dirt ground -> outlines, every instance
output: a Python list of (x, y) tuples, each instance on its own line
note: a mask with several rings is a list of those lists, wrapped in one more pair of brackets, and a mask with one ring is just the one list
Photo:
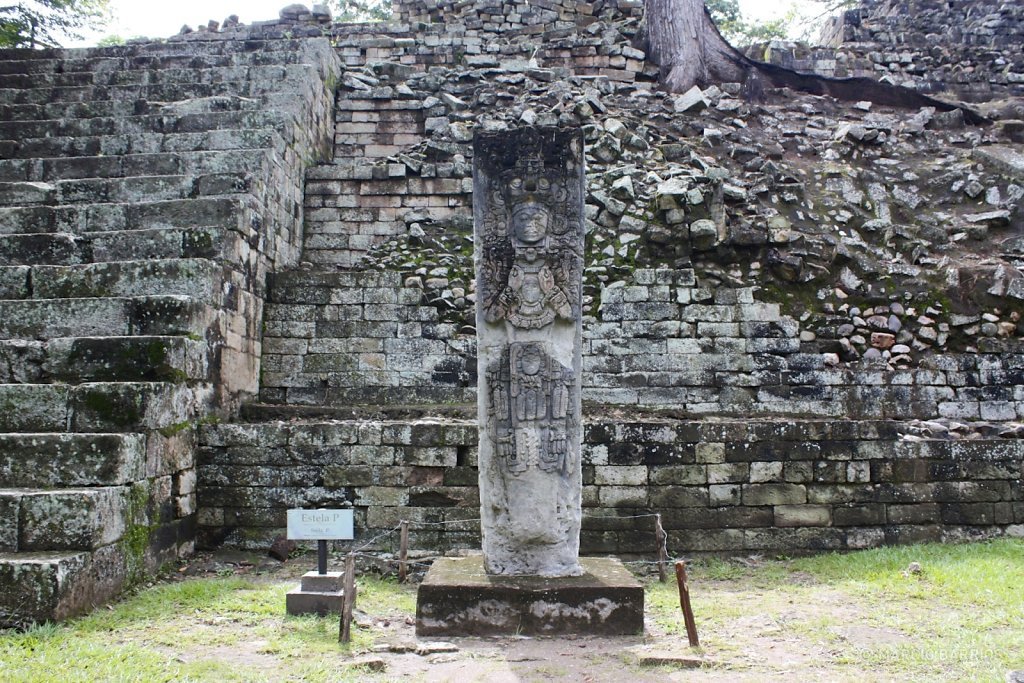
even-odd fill
[[(945, 606), (925, 600), (887, 606), (796, 572), (785, 577), (788, 588), (781, 590), (764, 582), (699, 578), (691, 584), (703, 649), (690, 649), (682, 622), (667, 605), (675, 599), (674, 586), (649, 589), (645, 634), (637, 637), (523, 637), (420, 639), (414, 633), (414, 619), (407, 609), (359, 603), (355, 628), (372, 638), (372, 649), (338, 661), (339, 669), (360, 681), (392, 681), (518, 683), (545, 681), (604, 683), (687, 681), (889, 681), (894, 680), (939, 681), (965, 680), (964, 671), (972, 670), (969, 662), (960, 668), (929, 661), (927, 628), (917, 632), (916, 626), (971, 617), (967, 614), (951, 614)], [(274, 669), (274, 657), (260, 654), (260, 642), (249, 642), (243, 651), (195, 653), (203, 657), (233, 657), (268, 672)], [(266, 581), (294, 581), (307, 567), (303, 560), (294, 560), (265, 574)], [(1010, 681), (1009, 668), (979, 672), (972, 680)], [(225, 557), (208, 560), (222, 575)], [(1024, 623), (1013, 642), (1024, 642)], [(400, 587), (413, 595), (415, 586)]]

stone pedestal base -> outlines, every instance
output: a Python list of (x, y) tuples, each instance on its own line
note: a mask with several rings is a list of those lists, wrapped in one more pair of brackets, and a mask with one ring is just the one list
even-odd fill
[(578, 577), (548, 578), (533, 576), (494, 576), (484, 573), (482, 556), (465, 558), (446, 558), (435, 561), (418, 590), (416, 632), (418, 636), (527, 635), (577, 634), (584, 635), (635, 635), (643, 632), (644, 604), (644, 588), (617, 560), (606, 558), (580, 558), (585, 574)]
[(286, 610), (288, 615), (299, 615), (316, 614), (322, 616), (341, 613), (343, 597), (343, 572), (331, 572), (321, 575), (315, 571), (311, 571), (302, 576), (300, 587), (286, 593)]

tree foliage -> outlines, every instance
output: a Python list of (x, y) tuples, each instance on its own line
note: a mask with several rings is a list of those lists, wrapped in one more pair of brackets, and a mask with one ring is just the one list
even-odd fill
[(777, 16), (763, 20), (751, 20), (743, 15), (738, 0), (705, 0), (705, 5), (713, 20), (724, 38), (732, 45), (741, 45), (787, 38), (813, 42), (828, 17), (857, 5), (859, 0), (811, 0), (779, 2)]
[(790, 15), (764, 21), (750, 21), (743, 16), (739, 6), (738, 0), (706, 0), (705, 5), (719, 31), (731, 44), (738, 45), (786, 37), (791, 19)]
[(332, 0), (331, 4), (335, 20), (343, 22), (357, 22), (386, 21), (391, 18), (392, 10), (392, 0)]
[(23, 0), (3, 5), (4, 0), (0, 0), (0, 47), (26, 47), (30, 48), (59, 46), (63, 40), (80, 38), (84, 29), (102, 26), (107, 21), (109, 0)]

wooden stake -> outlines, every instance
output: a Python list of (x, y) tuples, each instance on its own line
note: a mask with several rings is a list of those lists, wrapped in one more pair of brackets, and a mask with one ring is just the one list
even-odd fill
[(666, 569), (667, 553), (667, 536), (662, 525), (660, 514), (655, 514), (655, 530), (656, 550), (658, 566), (659, 580), (662, 583), (667, 582), (667, 573)]
[(346, 558), (345, 567), (345, 573), (343, 579), (343, 598), (340, 627), (339, 640), (342, 644), (351, 642), (351, 627), (353, 611), (356, 599), (355, 576), (355, 555), (350, 552)]
[(405, 582), (407, 578), (408, 546), (408, 540), (409, 524), (407, 520), (401, 520), (400, 543), (399, 571), (398, 576), (401, 583)]
[(699, 647), (699, 641), (692, 608), (690, 600), (685, 562), (681, 561), (676, 561), (675, 567), (681, 606), (684, 615), (684, 619), (690, 646), (693, 647)]

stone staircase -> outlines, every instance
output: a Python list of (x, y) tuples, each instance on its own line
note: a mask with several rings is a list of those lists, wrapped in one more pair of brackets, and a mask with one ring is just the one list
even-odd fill
[(213, 412), (230, 413), (244, 393), (255, 391), (265, 274), (296, 259), (301, 243), (301, 189), (304, 167), (325, 149), (323, 135), (330, 135), (332, 97), (325, 85), (337, 59), (325, 41), (281, 41), (161, 43), (107, 49), (0, 52), (0, 536), (0, 626), (63, 618), (104, 600), (193, 545), (195, 522), (195, 427)]

